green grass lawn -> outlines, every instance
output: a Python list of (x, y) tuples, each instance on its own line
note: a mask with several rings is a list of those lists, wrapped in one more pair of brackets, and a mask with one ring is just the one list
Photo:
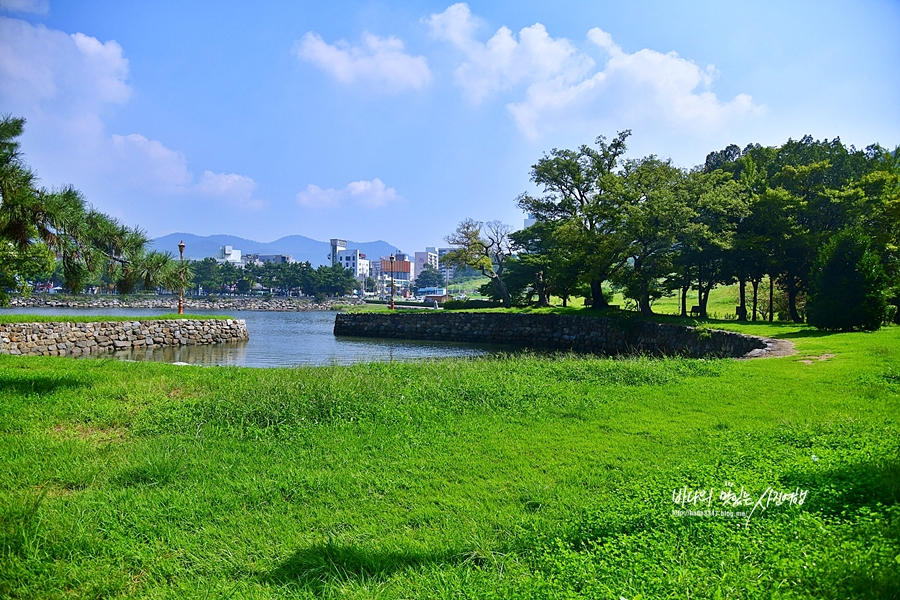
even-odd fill
[[(792, 339), (800, 353), (793, 357), (747, 361), (516, 355), (493, 358), (287, 369), (201, 368), (104, 360), (0, 356), (0, 598), (150, 597), (317, 598), (897, 598), (900, 588), (900, 327), (869, 333), (825, 334), (800, 325), (728, 324), (730, 328)], [(719, 510), (718, 491), (743, 487), (755, 501), (765, 490), (806, 493), (803, 505), (773, 502), (748, 518), (674, 516), (673, 490), (713, 490)]]
[[(735, 284), (727, 286), (717, 286), (711, 290), (707, 306), (707, 311), (710, 317), (718, 319), (736, 319), (735, 309), (739, 304), (739, 297), (738, 286)], [(655, 313), (665, 315), (679, 315), (681, 310), (680, 293), (670, 296), (665, 296), (653, 302), (652, 307)], [(687, 311), (699, 304), (696, 291), (689, 293), (687, 300)], [(629, 303), (623, 298), (621, 293), (615, 293), (610, 303), (624, 307)], [(749, 311), (752, 298), (752, 292), (748, 284), (746, 299)], [(759, 287), (760, 299), (764, 294), (763, 286)]]

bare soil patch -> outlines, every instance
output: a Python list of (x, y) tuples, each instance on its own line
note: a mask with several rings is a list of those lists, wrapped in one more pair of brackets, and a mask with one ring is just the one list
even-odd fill
[(816, 362), (826, 361), (834, 357), (834, 354), (824, 354), (817, 356), (808, 356), (798, 360), (798, 362), (809, 365), (813, 364)]
[(78, 439), (92, 443), (96, 445), (119, 442), (123, 442), (126, 434), (125, 429), (117, 427), (104, 428), (94, 427), (84, 424), (59, 424), (52, 428), (52, 432), (55, 436), (67, 439)]
[(797, 354), (795, 344), (789, 340), (777, 339), (758, 337), (766, 343), (766, 347), (761, 349), (755, 349), (741, 357), (737, 360), (746, 360), (764, 358), (776, 358), (790, 356)]

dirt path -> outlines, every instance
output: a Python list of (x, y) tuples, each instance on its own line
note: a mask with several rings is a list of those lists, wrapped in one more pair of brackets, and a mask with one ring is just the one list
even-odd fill
[(741, 357), (737, 360), (746, 360), (764, 358), (774, 358), (790, 356), (797, 354), (794, 342), (787, 340), (758, 337), (766, 343), (766, 347), (761, 349), (755, 349)]

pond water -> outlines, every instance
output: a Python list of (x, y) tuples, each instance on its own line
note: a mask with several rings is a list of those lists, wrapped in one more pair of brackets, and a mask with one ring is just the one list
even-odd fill
[[(100, 355), (125, 360), (149, 360), (207, 365), (225, 365), (259, 367), (346, 364), (379, 361), (405, 361), (430, 358), (483, 356), (512, 349), (506, 347), (489, 345), (346, 337), (333, 336), (335, 312), (325, 311), (291, 312), (244, 311), (191, 311), (191, 314), (214, 315), (225, 315), (246, 321), (250, 337), (249, 341), (222, 344), (156, 348), (143, 350), (132, 350)], [(17, 308), (7, 312), (19, 314), (91, 316), (132, 316), (137, 318), (166, 314), (173, 311), (162, 309), (82, 309)]]

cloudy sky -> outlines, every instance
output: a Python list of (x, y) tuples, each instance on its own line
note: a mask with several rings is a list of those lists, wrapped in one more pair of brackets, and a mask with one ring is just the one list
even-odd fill
[(384, 239), (409, 252), (440, 243), (461, 219), (499, 220), (521, 227), (523, 216), (514, 205), (516, 195), (530, 190), (529, 169), (548, 149), (573, 147), (630, 128), (629, 157), (658, 154), (686, 167), (702, 163), (707, 153), (732, 143), (776, 145), (807, 134), (863, 147), (876, 142), (892, 148), (900, 142), (900, 3), (895, 0), (823, 1), (684, 2), (627, 0), (470, 2), (454, 4), (429, 1), (179, 1), (0, 0), (0, 112), (28, 119), (22, 147), (46, 187), (71, 184), (82, 190), (93, 205), (129, 224), (138, 224), (155, 237), (178, 231), (204, 235), (227, 233), (266, 242), (293, 233), (315, 238)]

